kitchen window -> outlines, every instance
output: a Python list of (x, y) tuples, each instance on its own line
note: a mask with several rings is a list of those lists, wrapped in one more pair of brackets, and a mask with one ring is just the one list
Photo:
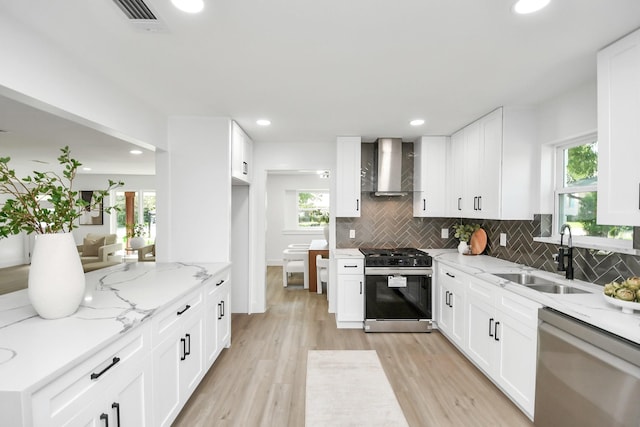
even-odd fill
[(556, 179), (555, 200), (556, 212), (555, 235), (559, 236), (559, 228), (566, 223), (570, 225), (574, 242), (590, 243), (616, 247), (630, 247), (629, 243), (632, 239), (633, 228), (628, 226), (602, 225), (597, 223), (597, 209), (598, 149), (597, 138), (594, 133), (587, 136), (556, 146)]
[(302, 229), (319, 228), (326, 226), (329, 221), (329, 192), (325, 190), (312, 190), (306, 191), (298, 189), (296, 198), (297, 202), (297, 226)]

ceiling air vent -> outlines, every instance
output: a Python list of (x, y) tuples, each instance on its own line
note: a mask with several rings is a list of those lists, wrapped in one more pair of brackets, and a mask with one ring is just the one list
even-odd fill
[(151, 9), (143, 0), (112, 0), (120, 9), (137, 29), (148, 32), (167, 32), (168, 30), (162, 22)]

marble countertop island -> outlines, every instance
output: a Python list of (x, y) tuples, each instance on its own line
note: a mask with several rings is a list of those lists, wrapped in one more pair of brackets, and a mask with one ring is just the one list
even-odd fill
[(4, 392), (17, 392), (36, 389), (83, 360), (90, 354), (112, 343), (125, 333), (146, 321), (154, 314), (203, 284), (210, 278), (231, 265), (227, 263), (190, 264), (186, 263), (124, 263), (116, 266), (94, 271), (86, 274), (86, 288), (84, 300), (77, 312), (69, 317), (55, 320), (44, 320), (37, 315), (28, 300), (27, 289), (0, 296), (0, 395)]

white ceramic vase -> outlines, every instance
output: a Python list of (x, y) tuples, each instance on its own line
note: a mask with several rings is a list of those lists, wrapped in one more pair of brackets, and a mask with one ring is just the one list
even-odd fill
[(464, 254), (468, 253), (469, 248), (467, 242), (463, 241), (460, 241), (457, 249), (460, 254)]
[(129, 247), (132, 249), (138, 249), (144, 246), (145, 246), (145, 239), (142, 237), (133, 237), (129, 239)]
[(85, 276), (72, 233), (57, 233), (36, 235), (28, 278), (28, 295), (31, 303), (38, 314), (44, 319), (56, 319), (68, 316), (76, 312), (83, 299), (85, 291)]

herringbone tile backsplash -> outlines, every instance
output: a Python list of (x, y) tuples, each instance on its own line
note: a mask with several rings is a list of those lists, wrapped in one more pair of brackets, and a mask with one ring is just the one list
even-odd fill
[[(373, 144), (362, 144), (362, 171), (361, 218), (337, 218), (336, 227), (336, 248), (361, 248), (366, 247), (387, 248), (412, 247), (425, 249), (456, 248), (459, 241), (454, 238), (453, 225), (460, 223), (478, 223), (486, 230), (488, 237), (488, 246), (485, 252), (488, 255), (551, 272), (557, 272), (557, 266), (553, 258), (559, 246), (532, 241), (534, 236), (550, 236), (552, 224), (550, 215), (535, 215), (532, 221), (513, 221), (479, 220), (447, 218), (413, 218), (412, 178), (413, 174), (413, 143), (403, 143), (403, 159), (402, 188), (410, 192), (407, 196), (397, 197), (378, 197), (370, 195), (374, 186), (373, 159), (374, 153)], [(574, 278), (603, 285), (613, 280), (621, 280), (631, 276), (640, 276), (640, 257), (616, 253), (612, 253), (589, 249), (574, 248)], [(500, 233), (506, 233), (508, 241), (505, 248), (498, 245)], [(449, 229), (449, 238), (441, 239), (441, 231), (444, 227)], [(349, 239), (349, 230), (355, 230), (356, 239)]]

